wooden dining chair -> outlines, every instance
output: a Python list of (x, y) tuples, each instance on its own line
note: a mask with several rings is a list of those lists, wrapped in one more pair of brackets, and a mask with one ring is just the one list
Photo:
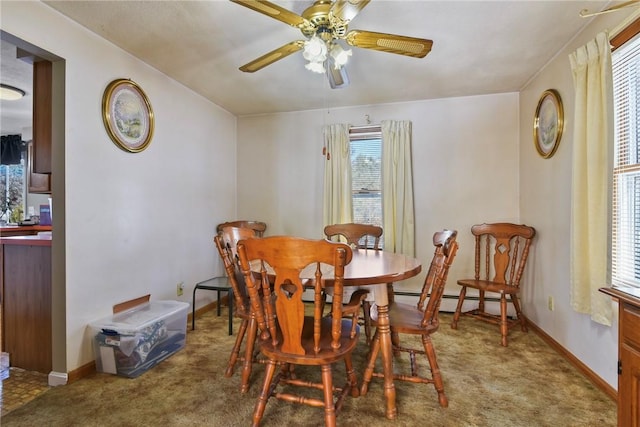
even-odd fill
[[(444, 230), (433, 235), (433, 243), (435, 249), (434, 254), (421, 291), (417, 304), (413, 305), (395, 302), (390, 305), (389, 316), (393, 349), (394, 354), (409, 353), (410, 357), (410, 375), (400, 374), (394, 374), (394, 380), (399, 380), (417, 383), (433, 384), (438, 394), (439, 404), (443, 407), (448, 407), (448, 400), (444, 391), (444, 385), (441, 373), (437, 363), (436, 353), (430, 336), (439, 329), (439, 310), (449, 269), (456, 255), (458, 245), (456, 241), (457, 231), (453, 230)], [(374, 372), (376, 359), (380, 349), (380, 336), (376, 328), (361, 388), (361, 395), (367, 394), (369, 384), (373, 376), (383, 377), (382, 373)], [(423, 349), (417, 349), (400, 345), (400, 334), (421, 335)], [(431, 376), (420, 374), (416, 361), (416, 353), (425, 355), (429, 364)], [(374, 310), (372, 314), (372, 324), (377, 326), (377, 314)]]
[[(519, 324), (523, 332), (527, 332), (526, 322), (522, 314), (518, 296), (521, 278), (528, 258), (531, 243), (536, 232), (533, 227), (509, 223), (497, 223), (489, 224), (485, 223), (472, 226), (471, 231), (475, 238), (475, 275), (473, 279), (461, 279), (456, 282), (462, 286), (456, 310), (453, 317), (451, 328), (457, 329), (459, 319), (462, 314), (500, 326), (502, 346), (507, 346), (507, 336), (510, 329)], [(485, 309), (485, 292), (500, 294), (500, 315), (489, 313)], [(473, 310), (462, 312), (463, 303), (468, 288), (478, 289), (478, 306)], [(507, 314), (507, 301), (511, 301), (515, 309), (516, 319), (509, 318)]]
[[(240, 270), (237, 253), (237, 244), (239, 240), (255, 238), (256, 234), (253, 229), (249, 228), (227, 226), (222, 228), (214, 240), (219, 253), (224, 264), (226, 273), (232, 288), (231, 296), (235, 301), (233, 307), (235, 308), (234, 315), (242, 320), (229, 359), (225, 373), (225, 377), (232, 377), (237, 362), (243, 362), (240, 392), (245, 393), (249, 390), (252, 365), (258, 361), (255, 349), (255, 343), (257, 335), (257, 322), (251, 311), (250, 302), (244, 278)], [(239, 356), (243, 341), (245, 346), (244, 356)]]
[[(357, 323), (357, 312), (349, 319), (343, 318), (342, 298), (345, 266), (351, 261), (352, 251), (348, 245), (324, 240), (310, 240), (294, 237), (277, 236), (260, 239), (241, 240), (237, 246), (241, 267), (247, 284), (253, 310), (256, 315), (261, 336), (259, 343), (260, 352), (268, 359), (263, 385), (253, 413), (253, 426), (258, 426), (263, 416), (268, 400), (272, 397), (288, 402), (324, 408), (325, 426), (336, 426), (336, 413), (341, 409), (346, 394), (358, 396), (358, 387), (351, 357), (359, 337), (359, 327)], [(331, 281), (335, 294), (332, 304), (332, 317), (323, 316), (321, 309), (321, 293), (326, 281), (321, 266), (335, 270)], [(305, 305), (301, 297), (305, 289), (302, 271), (310, 271), (314, 279), (314, 297), (313, 314), (305, 314)], [(300, 379), (292, 374), (294, 365), (317, 366), (321, 368), (321, 383)], [(343, 360), (346, 368), (346, 384), (342, 387), (334, 387), (332, 365)], [(296, 387), (309, 387), (313, 390), (321, 389), (323, 398), (318, 398), (309, 393), (304, 396), (293, 393)], [(255, 275), (258, 270), (261, 280), (257, 280)], [(259, 288), (263, 294), (261, 298)]]
[[(382, 227), (370, 224), (350, 223), (344, 223), (342, 224), (334, 224), (325, 226), (324, 233), (327, 239), (337, 241), (346, 240), (346, 243), (355, 248), (381, 250), (380, 242), (383, 231)], [(368, 296), (362, 301), (363, 321), (367, 346), (371, 340), (371, 325), (370, 314), (372, 297)], [(387, 289), (391, 293), (394, 291), (390, 284)]]
[(230, 221), (221, 223), (217, 225), (217, 233), (220, 233), (224, 227), (236, 227), (249, 228), (255, 231), (256, 237), (263, 237), (265, 230), (266, 232), (267, 225), (265, 222), (249, 220), (237, 220), (235, 221)]

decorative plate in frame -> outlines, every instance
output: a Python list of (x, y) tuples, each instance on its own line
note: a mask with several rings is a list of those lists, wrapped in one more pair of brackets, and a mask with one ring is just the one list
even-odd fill
[(534, 142), (537, 152), (544, 158), (550, 158), (556, 151), (562, 136), (564, 123), (564, 112), (561, 98), (558, 92), (553, 89), (548, 89), (542, 95), (538, 103), (534, 118), (533, 131)]
[(102, 112), (104, 125), (110, 137), (119, 148), (134, 153), (143, 151), (150, 143), (153, 135), (154, 127), (154, 113), (146, 95), (139, 85), (128, 79), (116, 79), (109, 84), (104, 92), (102, 102)]

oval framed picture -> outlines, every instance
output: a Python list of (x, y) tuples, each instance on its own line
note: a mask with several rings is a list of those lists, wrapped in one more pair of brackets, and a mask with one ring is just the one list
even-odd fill
[(538, 103), (534, 118), (533, 131), (534, 144), (539, 154), (544, 158), (550, 158), (556, 151), (562, 136), (564, 123), (564, 115), (562, 101), (558, 92), (553, 89), (548, 89), (542, 95)]
[(146, 95), (139, 85), (128, 79), (116, 79), (109, 84), (104, 92), (102, 102), (102, 112), (104, 125), (110, 137), (118, 147), (126, 151), (135, 153), (143, 151), (150, 143), (153, 135), (154, 125), (154, 117), (152, 108)]

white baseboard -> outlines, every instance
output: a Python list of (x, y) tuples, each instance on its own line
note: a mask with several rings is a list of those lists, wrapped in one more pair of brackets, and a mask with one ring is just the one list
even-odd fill
[(63, 373), (59, 372), (51, 371), (48, 376), (48, 385), (51, 386), (55, 386), (66, 385), (68, 380), (68, 376), (67, 373)]

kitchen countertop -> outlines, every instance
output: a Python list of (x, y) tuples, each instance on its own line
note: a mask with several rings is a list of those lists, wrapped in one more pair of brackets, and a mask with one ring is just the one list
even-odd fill
[(43, 234), (41, 235), (34, 235), (16, 236), (4, 237), (0, 238), (0, 244), (5, 245), (13, 245), (36, 246), (51, 246), (52, 234)]
[(19, 231), (32, 232), (49, 231), (53, 230), (51, 225), (35, 225), (25, 226), (9, 225), (5, 225), (0, 227), (0, 236), (5, 232), (12, 232)]

